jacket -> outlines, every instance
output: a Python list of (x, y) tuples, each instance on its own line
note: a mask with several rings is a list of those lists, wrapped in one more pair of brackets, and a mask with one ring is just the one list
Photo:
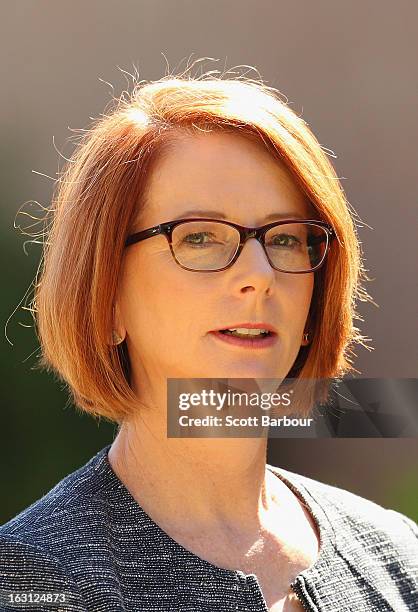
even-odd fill
[[(22, 610), (66, 612), (267, 612), (267, 607), (256, 575), (220, 568), (190, 552), (170, 537), (145, 513), (113, 471), (107, 456), (109, 444), (84, 465), (64, 478), (42, 497), (0, 527), (0, 612)], [(299, 574), (291, 585), (306, 610), (318, 612), (418, 611), (418, 525), (402, 514), (340, 488), (267, 464), (267, 468), (280, 477), (305, 504), (317, 523), (320, 535), (319, 557), (313, 565)], [(10, 599), (10, 592), (32, 593), (31, 603), (23, 604)]]

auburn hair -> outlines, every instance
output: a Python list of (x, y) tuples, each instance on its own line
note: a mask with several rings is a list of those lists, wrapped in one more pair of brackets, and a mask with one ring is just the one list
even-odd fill
[[(130, 386), (130, 364), (126, 341), (116, 346), (112, 344), (113, 309), (126, 238), (132, 232), (134, 223), (140, 216), (148, 179), (155, 163), (180, 133), (201, 134), (203, 129), (235, 132), (262, 141), (274, 158), (284, 163), (321, 218), (331, 224), (336, 234), (323, 267), (316, 272), (309, 320), (312, 342), (302, 347), (288, 376), (300, 379), (323, 379), (338, 378), (354, 370), (352, 344), (368, 342), (354, 325), (356, 301), (370, 299), (361, 282), (366, 278), (354, 217), (333, 166), (305, 121), (290, 108), (278, 91), (259, 80), (243, 77), (219, 78), (210, 73), (198, 77), (168, 75), (156, 81), (137, 81), (129, 95), (112, 99), (106, 113), (95, 119), (88, 130), (83, 130), (74, 152), (59, 174), (42, 233), (44, 248), (35, 284), (32, 307), (40, 343), (41, 355), (35, 367), (54, 372), (67, 386), (76, 407), (93, 415), (121, 423), (138, 409), (138, 401)], [(328, 392), (322, 388), (312, 400), (326, 402)]]

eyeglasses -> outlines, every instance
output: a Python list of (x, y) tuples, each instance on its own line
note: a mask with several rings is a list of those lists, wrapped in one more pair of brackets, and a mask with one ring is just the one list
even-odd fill
[(186, 270), (204, 272), (215, 272), (224, 270), (232, 266), (239, 256), (246, 241), (250, 238), (254, 238), (260, 242), (271, 266), (278, 271), (297, 274), (313, 272), (323, 265), (331, 241), (336, 235), (331, 226), (324, 221), (291, 219), (275, 222), (258, 227), (246, 227), (230, 222), (204, 218), (192, 218), (166, 222), (130, 235), (125, 242), (126, 247), (159, 234), (165, 235), (173, 257), (177, 264)]

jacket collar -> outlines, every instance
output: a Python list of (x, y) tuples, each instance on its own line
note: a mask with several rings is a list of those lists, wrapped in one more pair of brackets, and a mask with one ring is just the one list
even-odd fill
[[(313, 565), (300, 573), (294, 581), (300, 588), (313, 609), (323, 612), (335, 612), (335, 598), (332, 594), (336, 592), (347, 598), (346, 608), (339, 602), (338, 609), (367, 609), (371, 601), (375, 600), (379, 610), (394, 610), (401, 612), (402, 606), (398, 592), (392, 579), (372, 554), (363, 538), (373, 526), (362, 521), (343, 500), (345, 496), (354, 502), (361, 499), (356, 495), (284, 469), (267, 464), (267, 468), (277, 475), (299, 498), (310, 512), (318, 527), (320, 536), (320, 547), (317, 560)], [(338, 493), (342, 493), (343, 499), (339, 498)]]

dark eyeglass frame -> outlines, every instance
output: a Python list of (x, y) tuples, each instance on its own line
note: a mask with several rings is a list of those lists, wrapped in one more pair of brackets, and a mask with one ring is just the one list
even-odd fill
[[(187, 218), (163, 223), (135, 233), (129, 236), (125, 242), (125, 248), (131, 245), (160, 234), (164, 235), (168, 242), (172, 256), (178, 265), (186, 270), (196, 272), (216, 272), (225, 270), (232, 266), (238, 258), (246, 242), (250, 238), (255, 238), (262, 246), (270, 265), (276, 270), (286, 273), (295, 274), (301, 274), (313, 272), (319, 269), (324, 264), (329, 248), (332, 239), (336, 237), (334, 230), (327, 222), (318, 220), (300, 219), (287, 219), (274, 222), (258, 227), (247, 227), (228, 221), (204, 217), (202, 218)], [(172, 245), (172, 233), (175, 227), (181, 224), (198, 221), (208, 221), (228, 225), (238, 230), (240, 236), (240, 240), (238, 248), (231, 261), (225, 267), (214, 270), (196, 270), (183, 266), (176, 258)], [(325, 229), (324, 238), (317, 239), (318, 243), (327, 240), (322, 261), (316, 266), (310, 270), (296, 271), (283, 270), (273, 265), (267, 252), (265, 245), (265, 235), (269, 229), (274, 227), (293, 223), (314, 224)]]

